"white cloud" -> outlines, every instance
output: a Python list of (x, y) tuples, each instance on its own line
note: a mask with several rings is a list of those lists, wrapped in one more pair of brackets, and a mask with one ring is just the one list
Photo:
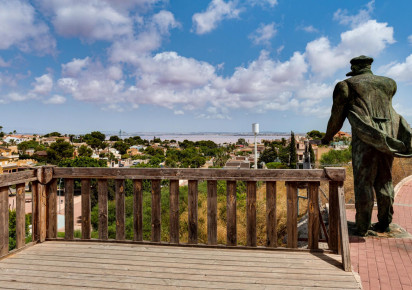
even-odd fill
[(66, 64), (62, 64), (62, 75), (65, 76), (72, 77), (70, 76), (75, 76), (79, 74), (83, 68), (87, 67), (90, 62), (90, 61), (89, 57), (87, 57), (83, 59), (74, 59), (70, 62)]
[(270, 40), (276, 35), (277, 31), (275, 28), (275, 23), (273, 22), (271, 23), (266, 25), (262, 24), (260, 26), (254, 33), (249, 36), (250, 40), (251, 38), (253, 42), (256, 45), (263, 44), (268, 45), (270, 44)]
[(303, 27), (301, 29), (309, 33), (315, 33), (319, 32), (318, 29), (317, 29), (311, 25)]
[(184, 115), (184, 111), (182, 110), (175, 110), (174, 113), (176, 115)]
[(408, 41), (411, 45), (412, 43), (412, 35), (408, 36)]
[(40, 54), (50, 54), (54, 52), (56, 45), (54, 38), (50, 35), (48, 26), (43, 22), (36, 18), (36, 14), (34, 8), (29, 4), (24, 1), (16, 0), (14, 1), (0, 0), (0, 49), (7, 49), (13, 46), (24, 52), (29, 52), (34, 51)]
[(193, 23), (195, 30), (196, 34), (204, 34), (210, 32), (215, 29), (220, 22), (225, 19), (237, 18), (240, 12), (240, 9), (236, 8), (237, 5), (235, 1), (224, 2), (223, 0), (212, 0), (209, 4), (205, 12), (199, 13), (194, 14), (192, 18)]
[(334, 20), (338, 20), (340, 24), (349, 25), (353, 27), (353, 28), (362, 24), (370, 20), (371, 14), (373, 12), (374, 6), (374, 0), (373, 0), (368, 3), (367, 3), (365, 8), (359, 10), (358, 14), (354, 15), (349, 15), (347, 10), (343, 10), (339, 9), (334, 13)]
[(263, 5), (268, 5), (273, 8), (274, 6), (278, 4), (278, 1), (276, 0), (248, 0), (249, 4), (253, 6), (258, 5), (265, 6)]
[(169, 11), (168, 11), (163, 10), (152, 16), (154, 17), (152, 19), (153, 22), (158, 28), (161, 34), (168, 34), (170, 29), (181, 27), (181, 24), (175, 20), (174, 15)]
[(400, 63), (396, 62), (379, 69), (380, 72), (384, 72), (387, 76), (394, 78), (397, 81), (401, 81), (409, 83), (412, 83), (412, 54), (406, 58), (404, 62)]
[(62, 104), (66, 102), (66, 98), (60, 95), (53, 95), (52, 97), (43, 101), (46, 104)]
[(9, 67), (11, 65), (11, 61), (6, 62), (1, 56), (0, 59), (0, 67)]
[(35, 78), (35, 83), (31, 84), (35, 87), (31, 90), (31, 93), (38, 95), (38, 94), (42, 95), (46, 95), (50, 93), (53, 87), (53, 79), (51, 75), (52, 74), (45, 74), (40, 77)]
[(387, 23), (379, 23), (374, 20), (370, 20), (350, 30), (341, 34), (341, 42), (336, 46), (332, 46), (328, 38), (322, 37), (307, 44), (305, 54), (311, 66), (311, 71), (322, 77), (332, 76), (337, 70), (345, 67), (349, 67), (349, 60), (359, 55), (363, 55), (376, 56), (385, 49), (387, 45), (395, 42), (393, 35), (393, 28), (387, 26)]

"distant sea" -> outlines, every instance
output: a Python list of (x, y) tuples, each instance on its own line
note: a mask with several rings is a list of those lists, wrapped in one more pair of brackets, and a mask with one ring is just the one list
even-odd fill
[[(221, 134), (223, 133), (215, 134), (211, 133), (199, 134), (183, 134), (175, 133), (177, 134), (169, 133), (138, 133), (134, 134), (129, 134), (133, 136), (139, 135), (143, 139), (151, 140), (156, 137), (161, 139), (162, 141), (169, 140), (184, 141), (185, 139), (193, 142), (205, 140), (210, 140), (218, 144), (229, 143), (235, 143), (241, 138), (245, 139), (246, 142), (250, 143), (254, 143), (254, 135), (250, 134), (244, 134), (240, 133), (236, 134)], [(291, 135), (286, 133), (270, 134), (264, 134), (266, 133), (257, 135), (257, 142), (261, 143), (261, 140), (274, 140), (283, 138), (288, 139)], [(122, 136), (122, 138), (126, 138), (130, 136)]]

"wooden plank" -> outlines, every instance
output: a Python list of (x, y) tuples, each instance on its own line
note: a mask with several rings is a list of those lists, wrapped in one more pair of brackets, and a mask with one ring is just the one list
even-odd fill
[(339, 191), (338, 193), (339, 182), (331, 181), (329, 184), (329, 249), (333, 251), (338, 252), (339, 244), (338, 240), (339, 238)]
[(36, 170), (29, 170), (25, 171), (17, 172), (14, 173), (0, 174), (0, 187), (4, 187), (17, 184), (33, 181), (37, 180)]
[(46, 240), (47, 230), (47, 185), (44, 185), (39, 182), (38, 184), (39, 200), (40, 198), (39, 205), (39, 242), (43, 242)]
[(143, 239), (143, 207), (142, 209), (143, 201), (143, 181), (141, 180), (133, 180), (133, 197), (134, 195), (133, 204), (133, 228), (134, 232), (133, 239), (135, 241), (142, 241)]
[(308, 196), (309, 200), (308, 207), (308, 249), (318, 249), (319, 247), (320, 222), (319, 217), (319, 190), (320, 182), (309, 182), (308, 185)]
[(227, 207), (226, 211), (227, 217), (227, 246), (236, 246), (237, 244), (237, 229), (236, 206), (236, 181), (227, 181)]
[[(238, 169), (215, 169), (165, 168), (54, 168), (54, 178), (77, 178), (122, 179), (175, 179), (198, 180), (229, 180), (233, 181), (237, 180), (252, 181), (277, 181), (281, 180), (288, 181), (330, 181), (323, 169), (298, 170), (292, 169), (264, 169), (260, 170)], [(346, 170), (341, 168), (336, 170), (335, 176), (344, 176)]]
[(39, 225), (40, 219), (40, 197), (38, 187), (38, 182), (34, 180), (31, 184), (32, 198), (32, 241), (34, 242), (39, 241), (40, 235), (40, 229)]
[(196, 180), (189, 180), (188, 183), (188, 243), (191, 244), (197, 244), (198, 242), (198, 181)]
[(99, 239), (106, 240), (108, 239), (108, 187), (107, 180), (102, 179), (98, 179), (98, 199), (99, 215), (98, 220), (99, 218), (99, 224), (98, 229), (99, 235)]
[(65, 208), (64, 206), (65, 212), (65, 239), (70, 240), (74, 239), (74, 205), (73, 201), (74, 195), (74, 180), (71, 178), (67, 179), (65, 179)]
[(115, 180), (116, 190), (115, 194), (116, 210), (116, 240), (125, 240), (125, 181), (123, 180)]
[(208, 241), (208, 245), (217, 245), (217, 181), (215, 180), (208, 180), (207, 183), (207, 229)]
[(151, 224), (152, 228), (151, 235), (151, 241), (154, 242), (160, 242), (161, 240), (161, 180), (159, 179), (153, 179), (152, 181), (151, 179), (152, 189), (152, 199)]
[(286, 182), (287, 196), (287, 248), (297, 248), (298, 233), (297, 224), (297, 186), (296, 182)]
[(178, 244), (179, 242), (179, 180), (170, 180), (169, 188), (170, 196), (170, 230), (169, 228), (170, 234), (170, 242)]
[(52, 179), (50, 183), (47, 184), (46, 188), (47, 192), (46, 213), (46, 222), (47, 228), (46, 237), (49, 238), (57, 238), (57, 226), (58, 228), (57, 221), (57, 179)]
[(277, 247), (277, 227), (276, 204), (276, 181), (267, 181), (266, 184), (266, 230), (267, 232), (266, 247)]
[(339, 222), (340, 238), (341, 252), (343, 268), (345, 271), (350, 272), (351, 270), (350, 247), (346, 215), (346, 211), (344, 191), (344, 186), (342, 181), (337, 184), (338, 195), (339, 209)]
[(344, 181), (346, 177), (346, 169), (341, 167), (325, 167), (324, 169), (327, 177), (331, 180), (334, 181)]
[(90, 185), (90, 180), (88, 179), (82, 179), (81, 182), (81, 206), (82, 214), (81, 223), (82, 221), (81, 231), (82, 239), (90, 239), (91, 237), (91, 206)]
[(2, 186), (4, 187), (0, 187), (0, 257), (5, 255), (8, 253), (9, 249), (9, 220), (8, 193), (9, 187), (7, 186)]
[(246, 211), (247, 219), (247, 246), (254, 247), (256, 247), (257, 238), (256, 235), (256, 189), (257, 189), (256, 185), (256, 181), (248, 181), (247, 184), (247, 213)]
[(16, 239), (16, 248), (18, 249), (24, 246), (25, 244), (25, 185), (26, 184), (22, 183), (16, 185)]

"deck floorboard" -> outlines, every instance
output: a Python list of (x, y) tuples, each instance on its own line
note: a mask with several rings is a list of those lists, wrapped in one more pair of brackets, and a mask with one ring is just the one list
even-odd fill
[(178, 289), (182, 288), (223, 289), (361, 289), (353, 273), (342, 271), (340, 255), (318, 253), (251, 250), (217, 249), (169, 247), (150, 245), (70, 242), (50, 241), (35, 245), (0, 261), (0, 288), (5, 289), (150, 289)]

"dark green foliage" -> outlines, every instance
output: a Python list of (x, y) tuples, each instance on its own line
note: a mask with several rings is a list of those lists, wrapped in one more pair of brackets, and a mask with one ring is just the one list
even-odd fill
[(121, 140), (118, 136), (114, 135), (115, 136), (110, 136), (109, 141), (120, 141)]
[(291, 169), (295, 169), (296, 168), (297, 158), (296, 142), (294, 133), (292, 130), (291, 135), (291, 140), (289, 146), (289, 166)]
[(320, 161), (321, 166), (334, 166), (332, 165), (339, 166), (345, 164), (346, 164), (352, 160), (352, 156), (351, 152), (352, 152), (351, 148), (346, 148), (348, 149), (340, 150), (332, 150), (327, 153), (323, 154)]
[(309, 132), (307, 132), (307, 136), (315, 140), (319, 140), (323, 138), (325, 135), (325, 133), (323, 132), (321, 132), (317, 130), (313, 130)]
[[(16, 211), (10, 211), (9, 209), (9, 251), (10, 251), (16, 248)], [(31, 214), (26, 214), (25, 219), (25, 229), (26, 243), (30, 241), (31, 241), (31, 235), (29, 231), (29, 226), (31, 223)]]
[(271, 163), (267, 163), (266, 165), (268, 169), (286, 169), (289, 167), (285, 164), (280, 162), (269, 162)]
[(128, 144), (122, 141), (116, 141), (113, 146), (116, 150), (118, 150), (121, 155), (126, 154), (127, 150), (131, 147)]
[(36, 151), (40, 151), (45, 150), (45, 146), (40, 144), (37, 142), (33, 140), (29, 140), (31, 141), (24, 141), (20, 143), (17, 146), (19, 151), (20, 149), (25, 155), (26, 150), (30, 149), (34, 149)]
[(315, 163), (316, 159), (314, 151), (311, 144), (309, 144), (309, 150), (311, 163)]
[(107, 165), (106, 161), (102, 160), (98, 160), (90, 157), (77, 157), (73, 159), (64, 159), (58, 163), (59, 168), (60, 167), (107, 167)]
[(270, 144), (270, 146), (265, 149), (260, 156), (258, 162), (259, 163), (263, 162), (268, 163), (273, 162), (275, 161), (277, 157), (277, 153), (276, 149), (274, 145)]
[(61, 160), (65, 158), (69, 158), (73, 157), (73, 153), (74, 151), (73, 147), (70, 143), (65, 141), (62, 139), (57, 139), (56, 142), (52, 143), (48, 149), (47, 147), (47, 162), (52, 164), (56, 164)]
[(105, 144), (104, 146), (105, 134), (102, 133), (98, 131), (94, 131), (90, 133), (83, 136), (83, 140), (90, 146), (94, 149), (105, 147), (107, 146)]
[(62, 135), (58, 132), (52, 132), (50, 133), (49, 133), (43, 136), (44, 137), (61, 137)]
[(78, 150), (78, 152), (79, 156), (84, 157), (91, 157), (93, 153), (93, 150), (90, 148), (84, 145), (81, 145)]

